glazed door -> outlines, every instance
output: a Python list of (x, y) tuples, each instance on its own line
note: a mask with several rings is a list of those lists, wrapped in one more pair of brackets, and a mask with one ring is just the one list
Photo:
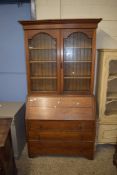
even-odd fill
[(59, 93), (60, 80), (59, 75), (60, 67), (59, 60), (59, 31), (51, 30), (33, 30), (35, 31), (30, 31), (27, 33), (28, 41), (27, 45), (28, 49), (27, 58), (27, 62), (28, 80), (29, 93), (39, 93), (43, 94), (54, 93)]
[[(104, 65), (108, 68), (107, 69), (106, 71), (108, 72), (107, 85), (106, 99), (105, 110), (105, 114), (106, 116), (109, 115), (107, 116), (111, 115), (115, 115), (117, 118), (117, 58), (113, 59), (115, 58), (112, 59), (107, 62), (105, 62), (109, 65), (106, 66), (106, 64)], [(108, 69), (110, 71), (107, 71)]]
[(91, 85), (93, 80), (92, 75), (93, 63), (93, 49), (92, 51), (93, 46), (93, 42), (92, 38), (93, 34), (92, 31), (88, 30), (81, 31), (77, 29), (73, 29), (71, 30), (63, 30), (62, 33), (61, 42), (63, 47), (61, 60), (62, 64), (62, 70), (61, 68), (62, 78), (62, 87), (61, 92), (65, 94), (67, 93), (70, 94), (91, 94), (92, 85)]

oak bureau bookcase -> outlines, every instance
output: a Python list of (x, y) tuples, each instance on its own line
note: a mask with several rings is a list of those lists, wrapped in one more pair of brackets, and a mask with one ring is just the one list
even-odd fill
[(26, 55), (27, 75), (28, 92), (26, 108), (26, 126), (28, 149), (29, 156), (34, 157), (40, 155), (65, 155), (84, 156), (93, 160), (95, 145), (95, 124), (96, 120), (95, 115), (95, 100), (93, 95), (94, 85), (95, 54), (96, 50), (96, 28), (101, 19), (63, 19), (61, 20), (48, 20), (26, 21), (19, 21), (23, 25), (25, 40)]

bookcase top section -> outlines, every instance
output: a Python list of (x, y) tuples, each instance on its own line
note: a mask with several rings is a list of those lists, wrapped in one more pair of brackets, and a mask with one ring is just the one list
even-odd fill
[(68, 26), (69, 25), (70, 25), (69, 27), (72, 28), (74, 28), (76, 26), (78, 27), (79, 25), (79, 28), (97, 28), (97, 24), (103, 19), (101, 18), (89, 18), (91, 19), (85, 18), (87, 19), (64, 19), (48, 20), (33, 20), (23, 21), (19, 21), (19, 23), (23, 25), (24, 29), (29, 29), (31, 28), (32, 30), (32, 26), (35, 26), (35, 28), (39, 28), (37, 27), (46, 25), (47, 28), (52, 28), (50, 27), (57, 28), (68, 28)]

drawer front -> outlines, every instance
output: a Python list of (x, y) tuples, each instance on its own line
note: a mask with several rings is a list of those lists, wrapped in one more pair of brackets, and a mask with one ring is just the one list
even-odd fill
[(79, 141), (77, 140), (84, 141), (93, 141), (95, 138), (95, 133), (93, 130), (92, 132), (87, 130), (83, 131), (79, 132), (81, 131), (74, 132), (76, 131), (72, 132), (74, 131), (58, 131), (60, 130), (56, 131), (57, 130), (53, 131), (49, 131), (51, 130), (45, 131), (33, 130), (29, 130), (28, 133), (28, 139), (35, 140), (68, 140)]
[(104, 124), (101, 125), (100, 123), (99, 129), (98, 138), (98, 142), (101, 143), (112, 143), (113, 144), (117, 142), (117, 125), (110, 125), (106, 124), (108, 125), (102, 125)]
[(86, 154), (91, 153), (94, 148), (94, 143), (92, 142), (72, 142), (68, 141), (70, 142), (60, 141), (30, 141), (28, 142), (29, 154), (30, 156), (45, 155), (59, 155), (57, 154), (62, 155), (83, 155), (83, 153)]
[(30, 106), (46, 107), (53, 107), (55, 106), (59, 108), (60, 106), (61, 108), (68, 107), (91, 107), (92, 105), (92, 99), (94, 98), (88, 97), (63, 97), (59, 96), (61, 97), (32, 97), (28, 98), (27, 104)]
[(81, 130), (79, 131), (84, 130), (88, 130), (93, 131), (95, 128), (95, 121), (47, 121), (31, 120), (26, 120), (27, 131), (32, 130), (36, 130), (38, 132), (40, 130), (57, 130), (61, 131), (62, 130)]

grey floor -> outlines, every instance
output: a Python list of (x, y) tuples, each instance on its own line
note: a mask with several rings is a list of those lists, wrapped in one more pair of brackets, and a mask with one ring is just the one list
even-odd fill
[(117, 170), (115, 166), (113, 165), (113, 161), (114, 147), (109, 145), (102, 145), (104, 146), (99, 146), (96, 148), (95, 159), (93, 160), (89, 160), (85, 158), (77, 157), (66, 157), (48, 156), (44, 156), (36, 158), (28, 158), (27, 151), (27, 149), (26, 146), (19, 160), (16, 160), (16, 164), (18, 171), (18, 175), (117, 175)]

